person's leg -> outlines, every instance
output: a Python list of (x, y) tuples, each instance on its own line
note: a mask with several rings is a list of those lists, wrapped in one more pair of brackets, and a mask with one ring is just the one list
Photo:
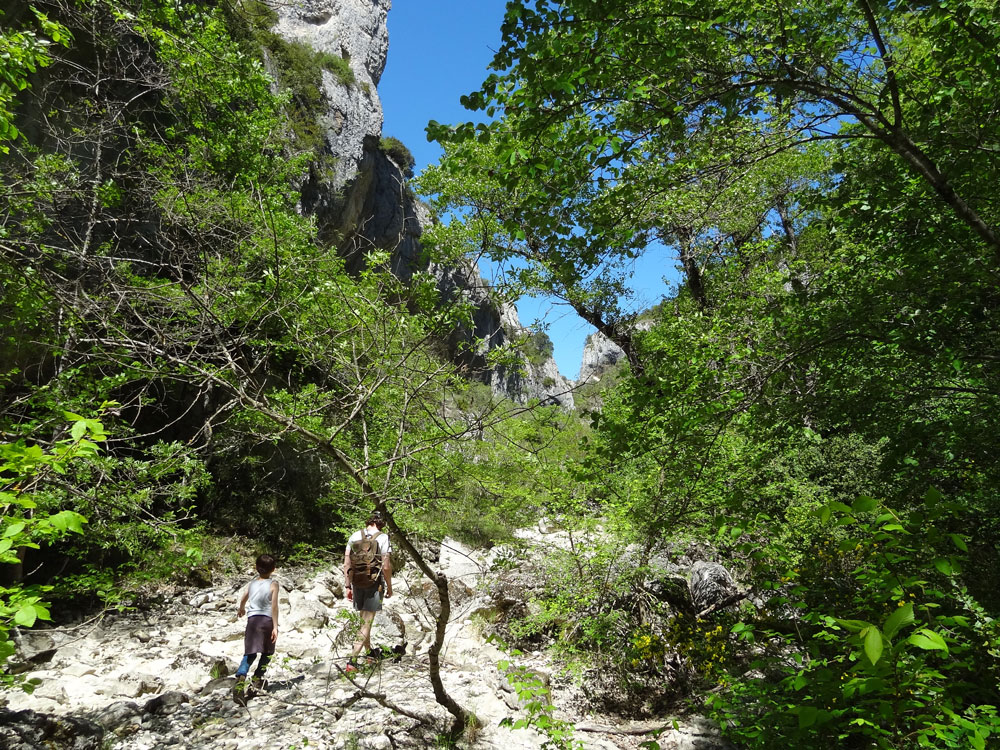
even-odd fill
[(233, 688), (233, 699), (238, 705), (245, 706), (249, 696), (247, 690), (248, 690), (247, 675), (251, 666), (256, 658), (256, 654), (245, 654), (241, 663), (237, 670), (235, 677), (235, 682)]
[(273, 655), (263, 654), (261, 656), (260, 662), (254, 672), (254, 678), (258, 679), (262, 678), (272, 656)]
[(255, 660), (257, 655), (256, 653), (252, 654), (245, 654), (237, 670), (236, 675), (237, 678), (245, 677), (249, 672), (250, 668)]
[(362, 622), (359, 630), (358, 637), (354, 644), (351, 660), (353, 661), (363, 650), (370, 649), (370, 636), (374, 618), (376, 613), (373, 611), (364, 610), (360, 612)]

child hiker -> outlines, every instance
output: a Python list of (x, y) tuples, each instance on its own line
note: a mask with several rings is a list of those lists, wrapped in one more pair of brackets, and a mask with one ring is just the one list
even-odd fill
[(236, 702), (245, 705), (247, 696), (247, 675), (258, 654), (261, 660), (254, 672), (251, 688), (256, 691), (262, 687), (264, 672), (274, 652), (278, 631), (278, 611), (279, 585), (271, 576), (276, 566), (274, 558), (266, 553), (257, 558), (255, 565), (259, 577), (251, 581), (243, 594), (239, 604), (238, 617), (248, 614), (244, 643), (244, 656), (237, 670), (233, 695)]

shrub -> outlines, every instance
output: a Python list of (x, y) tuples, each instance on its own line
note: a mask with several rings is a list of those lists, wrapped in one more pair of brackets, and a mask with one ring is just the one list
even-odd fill
[(349, 59), (325, 52), (320, 52), (301, 42), (289, 42), (271, 30), (277, 21), (277, 14), (265, 4), (255, 0), (244, 0), (234, 6), (224, 6), (226, 21), (234, 39), (245, 46), (249, 53), (259, 56), (261, 49), (274, 61), (280, 85), (290, 91), (293, 105), (287, 113), (297, 140), (305, 149), (316, 150), (322, 146), (322, 140), (317, 120), (326, 104), (322, 88), (322, 70), (330, 71), (344, 86), (352, 86), (356, 81)]
[[(835, 501), (819, 512), (830, 536), (791, 569), (775, 573), (770, 612), (800, 613), (793, 626), (777, 629), (736, 622), (729, 631), (733, 645), (743, 644), (756, 658), (740, 672), (726, 691), (712, 696), (708, 704), (734, 737), (747, 748), (795, 747), (838, 748), (986, 747), (1000, 732), (998, 677), (1000, 673), (1000, 629), (968, 593), (958, 578), (966, 546), (963, 536), (947, 531), (962, 514), (932, 489), (922, 506), (903, 516), (863, 496), (850, 507)], [(779, 560), (780, 553), (773, 549), (765, 553)]]
[(675, 614), (671, 607), (649, 595), (644, 584), (649, 570), (639, 565), (632, 550), (623, 555), (621, 539), (588, 540), (576, 539), (573, 550), (547, 549), (544, 558), (512, 571), (498, 570), (492, 594), (498, 616), (493, 629), (514, 647), (533, 650), (545, 645), (553, 648), (587, 683), (586, 693), (592, 709), (632, 716), (654, 715), (672, 706), (687, 688), (693, 674), (671, 657), (668, 639)]
[(356, 82), (356, 77), (353, 70), (350, 65), (350, 60), (346, 57), (339, 57), (329, 53), (317, 52), (316, 55), (316, 62), (324, 69), (330, 72), (344, 85), (349, 87)]
[[(22, 440), (0, 443), (0, 564), (17, 566), (21, 564), (20, 550), (51, 544), (68, 533), (85, 534), (83, 525), (88, 520), (72, 510), (44, 511), (39, 505), (50, 483), (55, 483), (70, 463), (98, 453), (98, 443), (106, 440), (103, 425), (98, 421), (67, 412), (65, 416), (73, 422), (69, 437), (58, 441), (48, 450)], [(52, 588), (48, 586), (24, 586), (19, 581), (7, 586), (0, 586), (0, 668), (14, 652), (14, 644), (9, 635), (12, 627), (32, 627), (38, 620), (50, 620), (48, 604), (43, 599)], [(19, 685), (29, 693), (33, 690), (34, 682), (26, 682), (0, 669), (0, 686)]]
[(387, 136), (380, 139), (380, 150), (392, 159), (395, 163), (399, 165), (403, 171), (404, 176), (408, 178), (412, 178), (414, 174), (415, 160), (411, 152), (405, 144), (397, 138), (391, 136)]
[(536, 366), (540, 366), (554, 354), (554, 346), (551, 340), (545, 331), (539, 330), (534, 330), (529, 333), (526, 340), (524, 348), (524, 353), (529, 362)]

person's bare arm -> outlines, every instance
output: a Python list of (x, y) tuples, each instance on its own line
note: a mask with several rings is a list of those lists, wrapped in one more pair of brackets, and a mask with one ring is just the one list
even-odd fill
[(243, 594), (238, 607), (238, 617), (243, 617), (245, 613), (245, 606), (248, 600), (249, 594), (249, 584)]
[(382, 568), (386, 586), (385, 597), (389, 599), (392, 595), (392, 573), (393, 573), (390, 553), (387, 553), (382, 556)]
[(271, 584), (271, 613), (273, 629), (272, 630), (271, 639), (272, 643), (276, 642), (278, 634), (278, 616), (279, 586), (277, 581), (273, 581)]
[(344, 567), (345, 583), (344, 585), (346, 597), (350, 600), (352, 598), (351, 581), (351, 571), (350, 548), (349, 546), (345, 551), (344, 560)]

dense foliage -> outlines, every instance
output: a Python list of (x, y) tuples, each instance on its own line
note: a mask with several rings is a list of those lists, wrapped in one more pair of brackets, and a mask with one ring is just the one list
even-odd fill
[[(996, 614), (1000, 579), (996, 411), (1000, 400), (997, 324), (1000, 11), (988, 0), (878, 3), (871, 0), (512, 0), (492, 73), (465, 103), (495, 119), (488, 124), (430, 125), (447, 154), (418, 181), (443, 220), (424, 234), (427, 257), (452, 260), (485, 252), (511, 272), (505, 290), (558, 295), (625, 352), (624, 364), (582, 393), (591, 425), (555, 408), (507, 404), (444, 358), (455, 330), (471, 327), (471, 304), (459, 295), (442, 300), (434, 277), (418, 269), (404, 285), (390, 273), (392, 249), (367, 247), (354, 275), (300, 212), (296, 187), (307, 173), (330, 167), (318, 125), (324, 72), (355, 86), (349, 61), (280, 40), (266, 3), (19, 0), (6, 9), (0, 40), (0, 556), (0, 660), (11, 654), (9, 630), (49, 617), (48, 599), (123, 602), (122, 580), (197, 574), (208, 557), (234, 554), (228, 539), (315, 558), (374, 505), (390, 514), (395, 533), (493, 544), (542, 515), (568, 532), (569, 550), (553, 550), (535, 581), (536, 600), (499, 627), (513, 644), (554, 642), (568, 665), (589, 677), (594, 705), (637, 714), (706, 707), (744, 747), (986, 747), (1000, 735)], [(741, 582), (731, 600), (695, 608), (673, 565), (692, 556), (723, 562)], [(629, 269), (645, 253), (679, 268), (683, 284), (651, 310), (632, 305)], [(521, 357), (536, 365), (552, 353), (546, 333), (524, 334)], [(571, 742), (545, 698), (536, 703), (557, 744)], [(414, 165), (403, 143), (386, 137), (380, 147), (406, 171)], [(493, 351), (492, 361), (511, 367), (518, 358)]]
[[(274, 14), (259, 3), (44, 1), (9, 8), (10, 22), (39, 24), (53, 42), (73, 41), (59, 51), (26, 33), (5, 35), (4, 43), (24, 51), (4, 77), (21, 90), (18, 99), (0, 99), (17, 130), (8, 129), (0, 190), (0, 541), (5, 576), (0, 594), (0, 660), (11, 655), (6, 629), (49, 616), (46, 602), (127, 606), (134, 591), (173, 577), (203, 583), (214, 567), (246, 568), (245, 553), (255, 547), (314, 561), (342, 554), (343, 533), (377, 505), (409, 533), (492, 541), (536, 512), (533, 498), (505, 493), (504, 472), (523, 472), (556, 429), (551, 417), (516, 409), (464, 380), (440, 353), (450, 333), (470, 320), (466, 299), (441, 300), (434, 277), (417, 269), (404, 287), (389, 271), (391, 248), (365, 247), (364, 269), (352, 275), (299, 209), (296, 185), (324, 159), (314, 151), (321, 72), (344, 67), (333, 59), (281, 41), (269, 31)], [(264, 59), (285, 61), (276, 81)]]
[[(999, 14), (995, 4), (973, 0), (944, 3), (811, 2), (517, 0), (509, 3), (493, 74), (465, 102), (494, 118), (489, 124), (431, 125), (428, 132), (447, 148), (444, 161), (419, 181), (443, 213), (456, 209), (462, 218), (435, 230), (441, 245), (468, 243), (514, 265), (522, 287), (560, 296), (626, 352), (629, 368), (596, 416), (583, 475), (604, 480), (591, 497), (622, 543), (669, 555), (683, 539), (715, 539), (715, 556), (737, 572), (746, 590), (741, 606), (713, 613), (662, 612), (626, 605), (608, 630), (565, 592), (544, 609), (584, 649), (628, 672), (633, 657), (668, 683), (681, 677), (668, 655), (684, 652), (732, 736), (751, 747), (984, 747), (997, 730), (996, 635), (993, 629), (998, 574), (997, 437), (991, 421), (1000, 395), (996, 348), (1000, 207), (996, 189)], [(638, 326), (629, 301), (629, 262), (649, 252), (678, 265), (684, 284)], [(572, 579), (571, 591), (589, 598), (610, 595)], [(643, 575), (619, 582), (643, 590)], [(605, 553), (583, 552), (589, 565)]]

